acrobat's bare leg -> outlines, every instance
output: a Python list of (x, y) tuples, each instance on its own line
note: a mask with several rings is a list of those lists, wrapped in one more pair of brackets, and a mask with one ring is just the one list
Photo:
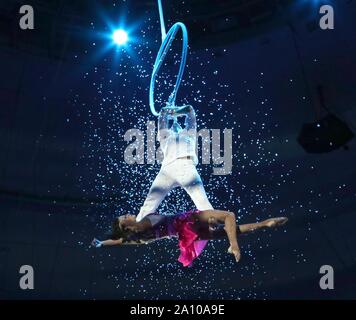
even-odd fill
[(278, 227), (284, 225), (288, 220), (288, 218), (284, 217), (278, 217), (276, 218), (271, 218), (260, 222), (248, 224), (239, 225), (239, 230), (240, 234), (249, 233), (249, 232), (253, 232), (259, 229), (268, 228)]

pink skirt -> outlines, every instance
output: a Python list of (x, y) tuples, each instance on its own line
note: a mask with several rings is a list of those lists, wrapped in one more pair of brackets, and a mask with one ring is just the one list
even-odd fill
[(198, 240), (198, 235), (194, 229), (194, 222), (191, 215), (201, 212), (198, 210), (190, 210), (190, 211), (178, 214), (174, 220), (174, 227), (176, 230), (178, 235), (180, 254), (178, 261), (182, 263), (184, 267), (192, 265), (193, 260), (197, 258), (201, 253), (206, 245), (208, 241), (206, 240)]

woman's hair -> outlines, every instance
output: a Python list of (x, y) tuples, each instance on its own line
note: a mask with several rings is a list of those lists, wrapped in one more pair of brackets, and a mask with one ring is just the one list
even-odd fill
[(121, 226), (120, 225), (119, 220), (116, 218), (115, 218), (112, 223), (112, 231), (110, 237), (110, 239), (117, 240), (122, 238), (123, 240), (123, 242), (134, 241), (139, 241), (137, 235), (133, 231), (125, 229)]

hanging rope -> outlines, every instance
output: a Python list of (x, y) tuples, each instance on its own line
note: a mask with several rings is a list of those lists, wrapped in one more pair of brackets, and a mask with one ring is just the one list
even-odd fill
[(160, 16), (161, 29), (162, 37), (162, 43), (156, 58), (154, 65), (150, 83), (149, 98), (150, 109), (153, 115), (158, 116), (159, 114), (155, 107), (154, 95), (155, 83), (157, 75), (167, 54), (178, 31), (180, 28), (182, 31), (182, 41), (183, 39), (181, 57), (179, 70), (174, 88), (167, 101), (167, 105), (171, 106), (175, 105), (176, 96), (183, 77), (184, 69), (186, 64), (186, 60), (188, 48), (188, 34), (186, 26), (180, 22), (175, 23), (169, 30), (167, 34), (166, 34), (164, 22), (163, 12), (161, 0), (158, 0), (158, 4)]
[(166, 32), (164, 20), (163, 9), (161, 0), (158, 0), (159, 13), (160, 19), (161, 30), (162, 40), (162, 44), (166, 36)]

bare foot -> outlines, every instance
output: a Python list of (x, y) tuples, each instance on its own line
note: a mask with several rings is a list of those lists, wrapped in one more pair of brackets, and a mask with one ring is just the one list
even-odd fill
[(276, 218), (271, 218), (264, 221), (265, 226), (270, 228), (274, 227), (278, 227), (284, 225), (288, 220), (288, 218), (284, 217), (278, 217)]
[(230, 246), (228, 249), (228, 253), (232, 254), (233, 255), (234, 255), (236, 262), (239, 262), (241, 258), (241, 256), (240, 249), (238, 247), (234, 247)]

